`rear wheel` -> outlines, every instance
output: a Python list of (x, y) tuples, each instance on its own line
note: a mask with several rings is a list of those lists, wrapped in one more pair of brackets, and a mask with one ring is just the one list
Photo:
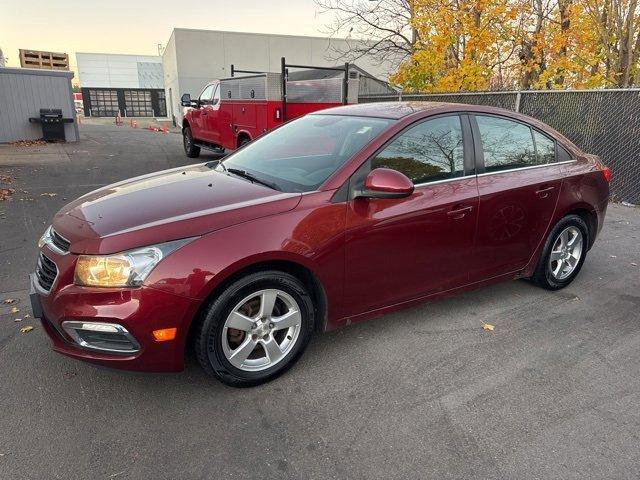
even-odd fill
[(187, 127), (183, 128), (183, 144), (186, 155), (190, 158), (195, 158), (199, 157), (201, 149), (197, 146), (194, 143), (191, 129), (187, 126)]
[(572, 282), (578, 274), (585, 260), (589, 242), (589, 228), (583, 219), (576, 215), (569, 215), (561, 220), (553, 229), (546, 241), (545, 246), (532, 280), (544, 288), (555, 290), (563, 288)]
[(314, 312), (313, 303), (304, 285), (296, 278), (283, 272), (266, 271), (248, 275), (231, 284), (209, 306), (196, 333), (195, 346), (197, 357), (205, 371), (216, 376), (223, 382), (232, 386), (252, 386), (271, 380), (291, 367), (304, 351), (312, 335), (314, 324)]

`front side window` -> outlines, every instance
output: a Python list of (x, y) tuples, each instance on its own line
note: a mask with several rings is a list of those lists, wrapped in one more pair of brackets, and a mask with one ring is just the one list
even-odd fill
[(211, 104), (211, 100), (213, 92), (214, 86), (215, 85), (208, 85), (201, 93), (199, 98), (199, 102), (204, 105), (206, 105)]
[(372, 159), (371, 168), (388, 168), (396, 170), (404, 174), (416, 184), (459, 177), (464, 175), (464, 153), (461, 121), (459, 116), (453, 115), (433, 119), (422, 122), (403, 133), (394, 140), (381, 152)]
[(395, 121), (390, 119), (334, 115), (312, 114), (294, 120), (256, 139), (241, 149), (225, 158), (222, 165), (216, 167), (217, 171), (233, 174), (232, 169), (242, 170), (263, 181), (270, 183), (280, 190), (287, 192), (303, 192), (315, 190), (348, 160), (368, 143), (375, 139), (382, 131)]
[(539, 164), (534, 145), (530, 127), (521, 123), (493, 116), (475, 116), (480, 135), (484, 157), (485, 171), (490, 172), (533, 166)]

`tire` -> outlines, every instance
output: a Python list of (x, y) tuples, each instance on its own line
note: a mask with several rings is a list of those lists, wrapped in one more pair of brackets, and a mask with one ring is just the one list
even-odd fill
[(242, 137), (242, 138), (238, 143), (238, 148), (242, 148), (245, 145), (249, 143), (250, 143), (251, 140), (250, 139), (246, 137)]
[[(567, 286), (574, 280), (580, 271), (585, 260), (588, 248), (590, 244), (589, 228), (583, 219), (576, 215), (569, 215), (560, 220), (551, 231), (545, 243), (543, 252), (538, 262), (532, 279), (537, 285), (550, 290), (558, 290)], [(578, 242), (581, 242), (579, 254), (576, 250)], [(568, 245), (566, 249), (564, 244)]]
[[(290, 368), (305, 351), (314, 330), (314, 304), (306, 288), (295, 276), (279, 271), (265, 271), (246, 275), (231, 284), (209, 304), (195, 329), (195, 350), (197, 358), (205, 371), (230, 386), (239, 387), (255, 386), (276, 378)], [(266, 321), (262, 319), (262, 314), (269, 317)], [(286, 326), (298, 322), (297, 326)], [(267, 312), (271, 304), (271, 313)]]
[(186, 126), (188, 127), (183, 128), (183, 146), (187, 157), (191, 158), (195, 158), (199, 157), (201, 151), (200, 147), (194, 145), (192, 133), (190, 127)]

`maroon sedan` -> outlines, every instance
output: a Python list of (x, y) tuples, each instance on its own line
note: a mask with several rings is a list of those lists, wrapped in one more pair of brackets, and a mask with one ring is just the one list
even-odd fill
[(340, 107), (301, 117), (251, 143), (222, 160), (142, 176), (93, 191), (61, 209), (41, 239), (37, 269), (31, 280), (33, 306), (57, 352), (98, 364), (140, 371), (178, 371), (183, 368), (185, 349), (192, 344), (203, 368), (229, 385), (255, 385), (281, 374), (300, 357), (314, 332), (330, 330), (428, 300), (506, 280), (526, 278), (551, 291), (566, 286), (576, 277), (603, 223), (608, 201), (610, 172), (595, 156), (586, 154), (561, 135), (533, 118), (494, 108), (454, 104), (420, 103), (382, 103)]

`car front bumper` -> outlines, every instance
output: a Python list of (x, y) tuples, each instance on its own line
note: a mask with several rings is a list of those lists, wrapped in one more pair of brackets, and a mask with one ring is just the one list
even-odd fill
[[(174, 372), (184, 369), (184, 353), (189, 325), (199, 306), (196, 300), (149, 287), (142, 287), (133, 289), (89, 288), (69, 284), (62, 287), (55, 285), (51, 292), (43, 291), (33, 273), (30, 277), (30, 298), (34, 317), (40, 319), (44, 329), (52, 342), (54, 351), (81, 360), (119, 369), (154, 372)], [(177, 327), (177, 334), (174, 340), (158, 342), (154, 339), (153, 330)]]

